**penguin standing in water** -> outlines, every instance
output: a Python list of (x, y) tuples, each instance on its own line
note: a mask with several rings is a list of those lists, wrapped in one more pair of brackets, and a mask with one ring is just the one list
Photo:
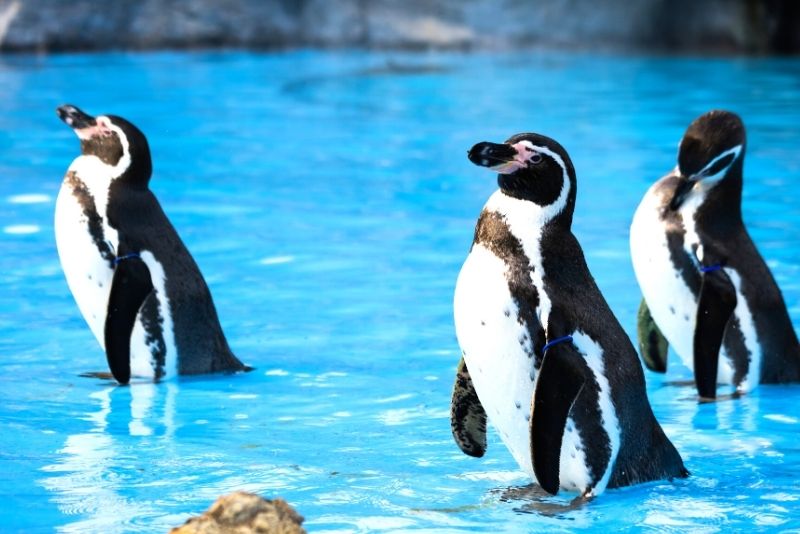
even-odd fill
[(639, 342), (644, 361), (651, 370), (665, 373), (668, 345), (672, 346), (685, 365), (693, 370), (699, 396), (704, 399), (715, 399), (717, 383), (732, 384), (736, 393), (747, 392), (761, 383), (784, 383), (800, 381), (800, 347), (779, 288), (747, 232), (741, 214), (745, 128), (739, 116), (725, 111), (709, 111), (691, 123), (680, 143), (677, 168), (650, 187), (636, 211), (631, 227), (630, 242), (634, 270), (644, 297), (639, 314)]
[(576, 176), (567, 152), (554, 140), (537, 134), (517, 134), (502, 144), (481, 142), (468, 151), (471, 162), (498, 171), (499, 189), (488, 200), (478, 220), (473, 245), (459, 275), (454, 300), (456, 334), (462, 351), (451, 406), (451, 425), (455, 441), (466, 454), (480, 458), (486, 450), (486, 418), (490, 419), (521, 468), (552, 495), (563, 489), (591, 497), (607, 489), (659, 479), (689, 476), (680, 456), (656, 420), (647, 399), (642, 368), (632, 344), (605, 301), (589, 271), (580, 246), (570, 230), (576, 195)]
[(72, 162), (65, 176), (56, 202), (55, 230), (58, 253), (70, 289), (82, 314), (106, 354), (111, 373), (120, 384), (127, 384), (132, 376), (158, 380), (175, 376), (248, 369), (232, 353), (223, 334), (209, 290), (196, 264), (148, 187), (152, 166), (147, 139), (136, 127), (124, 119), (110, 115), (91, 117), (70, 104), (57, 108), (58, 116), (75, 131), (81, 142), (81, 155)]

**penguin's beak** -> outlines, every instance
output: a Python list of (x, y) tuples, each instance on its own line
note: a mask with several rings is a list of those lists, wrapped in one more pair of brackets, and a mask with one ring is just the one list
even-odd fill
[(521, 168), (525, 167), (525, 162), (516, 147), (509, 144), (500, 144), (488, 142), (480, 142), (473, 146), (468, 152), (468, 157), (471, 162), (477, 165), (489, 168), (501, 174), (510, 174)]
[(681, 150), (679, 153), (679, 162), (675, 171), (679, 179), (679, 182), (672, 199), (670, 203), (670, 210), (678, 210), (688, 196), (695, 185), (702, 181), (712, 180), (716, 181), (727, 175), (728, 170), (733, 164), (739, 156), (743, 148), (743, 144), (737, 145), (719, 154), (708, 162), (700, 170), (690, 174), (683, 170), (691, 165), (692, 161), (687, 161), (689, 157), (684, 156), (684, 145), (688, 143), (685, 138), (681, 144)]
[(88, 115), (75, 106), (69, 105), (62, 105), (56, 110), (60, 119), (77, 132), (77, 131), (96, 126), (97, 123), (95, 118)]
[(681, 176), (669, 205), (670, 210), (675, 211), (679, 209), (687, 198), (698, 180), (693, 177), (685, 177)]

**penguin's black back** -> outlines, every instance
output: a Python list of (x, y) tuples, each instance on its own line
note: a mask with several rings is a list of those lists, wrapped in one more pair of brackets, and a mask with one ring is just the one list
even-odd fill
[[(703, 243), (712, 245), (716, 253), (726, 259), (726, 265), (734, 268), (742, 280), (740, 289), (750, 308), (762, 354), (759, 383), (783, 383), (800, 381), (800, 346), (780, 290), (773, 276), (746, 229), (739, 210), (730, 208), (731, 203), (738, 206), (740, 202), (741, 178), (726, 179), (708, 192), (707, 198), (697, 210), (695, 218), (695, 230)], [(694, 261), (684, 247), (685, 227), (681, 214), (665, 207), (661, 216), (670, 223), (667, 236), (673, 265), (695, 297), (699, 297), (702, 279)], [(741, 330), (738, 318), (733, 315), (723, 337), (723, 345), (738, 369), (734, 382), (741, 379), (750, 357)], [(676, 175), (670, 175), (661, 180), (658, 186), (663, 199), (671, 198), (680, 181)]]
[(634, 347), (602, 295), (586, 264), (581, 247), (571, 232), (555, 225), (549, 225), (543, 228), (541, 246), (545, 288), (554, 307), (558, 306), (567, 331), (581, 330), (602, 347), (605, 374), (610, 387), (610, 396), (615, 409), (621, 434), (619, 451), (608, 487), (616, 487), (665, 478), (684, 477), (688, 475), (678, 452), (667, 438), (652, 411), (647, 397), (643, 371)]
[(230, 349), (221, 328), (209, 289), (197, 265), (165, 214), (153, 193), (146, 187), (135, 186), (124, 182), (113, 182), (110, 189), (107, 211), (109, 222), (119, 233), (119, 250), (135, 251), (146, 250), (151, 252), (164, 269), (166, 294), (169, 300), (178, 357), (178, 373), (182, 375), (202, 374), (211, 372), (244, 370), (245, 366), (236, 358)]
[[(741, 292), (749, 305), (762, 353), (760, 383), (778, 383), (800, 381), (800, 346), (779, 287), (737, 213), (723, 225), (717, 223), (728, 199), (725, 195), (728, 184), (722, 183), (709, 192), (707, 200), (697, 209), (696, 228), (703, 242), (713, 242), (722, 252), (729, 266), (735, 269), (741, 278)], [(737, 337), (734, 329), (728, 328), (723, 341), (726, 347), (746, 351)]]

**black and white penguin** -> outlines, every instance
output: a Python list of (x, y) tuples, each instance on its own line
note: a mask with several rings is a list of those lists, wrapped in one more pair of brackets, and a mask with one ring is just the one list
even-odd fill
[(745, 128), (739, 116), (725, 111), (711, 111), (692, 121), (680, 143), (676, 168), (649, 188), (633, 217), (630, 238), (633, 267), (644, 297), (639, 315), (639, 342), (645, 364), (654, 371), (665, 372), (668, 344), (694, 373), (697, 389), (701, 398), (715, 399), (717, 383), (732, 384), (736, 393), (748, 392), (761, 383), (784, 383), (800, 381), (800, 347), (780, 291), (771, 273), (748, 234), (742, 220), (741, 203), (745, 146)]
[(635, 350), (601, 294), (585, 262), (582, 250), (571, 230), (576, 194), (575, 171), (567, 153), (556, 141), (535, 133), (513, 135), (505, 144), (479, 143), (468, 152), (471, 162), (498, 171), (499, 190), (490, 197), (478, 219), (472, 247), (459, 275), (454, 298), (454, 314), (457, 338), (462, 351), (451, 406), (451, 426), (456, 443), (466, 454), (481, 457), (486, 450), (486, 421), (488, 416), (520, 467), (552, 495), (560, 488), (590, 497), (611, 488), (658, 479), (689, 476), (679, 455), (655, 418), (646, 395), (643, 371)]
[(209, 290), (196, 264), (148, 187), (152, 166), (147, 140), (140, 130), (124, 119), (110, 115), (91, 117), (70, 104), (57, 108), (58, 116), (75, 131), (81, 142), (81, 154), (71, 164), (65, 176), (56, 202), (55, 230), (58, 253), (70, 289), (84, 318), (106, 353), (111, 372), (117, 381), (124, 384), (133, 376), (158, 380), (174, 376), (247, 369), (231, 351), (223, 334)]

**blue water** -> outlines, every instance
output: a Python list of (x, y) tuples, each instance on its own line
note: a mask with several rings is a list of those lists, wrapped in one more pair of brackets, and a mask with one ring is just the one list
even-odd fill
[[(451, 302), (456, 275), (470, 245), (475, 218), (495, 186), (492, 174), (469, 164), (464, 153), (477, 140), (501, 141), (515, 132), (533, 130), (558, 138), (574, 158), (579, 185), (574, 227), (598, 283), (631, 336), (640, 297), (628, 256), (628, 225), (646, 187), (674, 165), (677, 141), (693, 117), (715, 106), (738, 111), (749, 129), (743, 213), (753, 236), (781, 285), (795, 325), (800, 324), (800, 60), (700, 59), (539, 54), (473, 55), (297, 51), (267, 54), (235, 52), (34, 56), (0, 56), (0, 498), (0, 531), (163, 532), (206, 508), (218, 495), (240, 489), (288, 499), (305, 517), (308, 531), (519, 532), (624, 529), (723, 531), (800, 529), (800, 387), (763, 387), (739, 400), (698, 406), (692, 389), (665, 383), (691, 377), (673, 356), (668, 377), (646, 373), (652, 407), (694, 475), (689, 479), (608, 491), (585, 506), (569, 509), (569, 494), (547, 499), (506, 491), (528, 483), (493, 432), (485, 459), (466, 458), (451, 440), (448, 415), (450, 391), (459, 354), (453, 330)], [(78, 152), (78, 140), (55, 116), (54, 107), (68, 101), (93, 114), (112, 113), (127, 117), (148, 134), (156, 168), (151, 185), (206, 276), (231, 346), (241, 359), (257, 368), (253, 373), (119, 387), (78, 374), (105, 369), (105, 358), (77, 310), (60, 269), (53, 238), (54, 201), (64, 171)]]

